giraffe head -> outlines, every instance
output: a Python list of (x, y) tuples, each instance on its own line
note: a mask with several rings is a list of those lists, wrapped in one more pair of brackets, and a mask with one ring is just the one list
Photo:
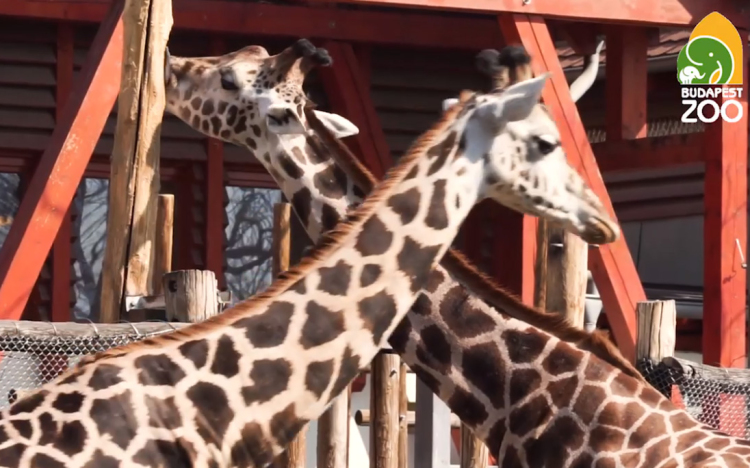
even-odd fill
[[(601, 202), (574, 168), (569, 165), (560, 143), (560, 134), (550, 114), (539, 101), (549, 73), (531, 79), (529, 70), (520, 69), (509, 76), (516, 82), (508, 86), (497, 86), (488, 93), (464, 93), (457, 99), (445, 100), (443, 106), (446, 111), (457, 105), (462, 106), (457, 118), (465, 128), (463, 132), (457, 131), (460, 136), (459, 149), (480, 156), (484, 166), (481, 194), (520, 212), (544, 218), (578, 235), (585, 241), (592, 244), (606, 244), (619, 239), (620, 230)], [(485, 53), (485, 61), (496, 61), (498, 56)], [(495, 79), (496, 84), (506, 78)], [(481, 53), (477, 61), (483, 62)]]
[[(302, 38), (276, 55), (270, 55), (264, 47), (254, 45), (217, 57), (174, 57), (167, 52), (165, 66), (166, 110), (204, 134), (246, 147), (260, 154), (265, 141), (286, 135), (290, 137), (307, 134), (307, 126), (304, 109), (314, 106), (303, 90), (303, 83), (307, 73), (318, 66), (328, 66), (333, 62), (325, 49), (317, 48), (306, 39)], [(358, 128), (342, 116), (315, 110), (316, 116), (339, 138), (357, 134)]]

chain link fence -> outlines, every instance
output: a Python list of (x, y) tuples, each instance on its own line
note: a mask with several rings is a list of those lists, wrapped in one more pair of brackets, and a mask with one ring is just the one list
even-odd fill
[(50, 323), (18, 321), (0, 324), (0, 408), (6, 407), (25, 393), (36, 388), (53, 379), (70, 367), (74, 366), (83, 356), (95, 353), (171, 331), (186, 324), (158, 322), (107, 324)]
[(729, 434), (744, 438), (750, 438), (748, 419), (750, 399), (750, 369), (726, 369), (704, 365), (673, 357), (668, 357), (661, 361), (654, 361), (650, 359), (643, 359), (637, 363), (637, 367), (646, 380), (660, 392), (679, 406), (683, 407), (694, 417), (701, 422)]

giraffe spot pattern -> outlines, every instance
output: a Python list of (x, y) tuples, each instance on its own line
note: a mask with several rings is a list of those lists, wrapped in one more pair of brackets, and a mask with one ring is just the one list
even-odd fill
[(26, 413), (30, 413), (36, 410), (45, 401), (46, 392), (39, 391), (19, 401), (15, 404), (10, 407), (9, 412), (10, 415), (16, 415)]
[(338, 375), (329, 396), (329, 401), (339, 395), (341, 391), (353, 381), (360, 371), (360, 357), (354, 353), (348, 345), (341, 360)]
[(25, 444), (17, 443), (13, 445), (2, 449), (0, 449), (0, 465), (9, 467), (18, 466), (18, 461), (23, 453), (27, 450), (28, 446)]
[(105, 389), (118, 384), (123, 381), (120, 376), (121, 368), (110, 364), (102, 363), (94, 368), (88, 383), (88, 385), (91, 389), (96, 391)]
[(522, 405), (511, 410), (509, 417), (509, 422), (508, 426), (511, 433), (522, 438), (534, 429), (545, 425), (551, 417), (552, 408), (547, 403), (546, 398), (542, 395), (537, 395)]
[(428, 176), (432, 175), (445, 166), (448, 157), (455, 143), (457, 136), (457, 132), (454, 130), (449, 133), (444, 140), (427, 150), (426, 154), (430, 158), (436, 158), (429, 167), (427, 174)]
[(473, 346), (463, 351), (462, 366), (466, 380), (489, 397), (491, 403), (497, 408), (502, 408), (504, 404), (505, 384), (505, 370), (503, 364), (503, 358), (494, 343), (486, 343)]
[[(492, 454), (498, 454), (500, 450), (502, 442), (504, 439), (507, 431), (506, 428), (506, 419), (500, 419), (492, 426), (487, 435), (486, 444)], [(509, 457), (510, 453), (506, 452), (503, 461), (504, 467), (506, 462), (510, 462), (509, 466), (522, 466), (518, 460), (515, 464)]]
[(239, 373), (239, 362), (242, 356), (240, 354), (235, 348), (234, 341), (227, 335), (222, 335), (218, 341), (211, 370), (212, 373), (222, 375), (228, 378), (231, 378)]
[(546, 345), (547, 339), (542, 334), (531, 331), (521, 331), (509, 329), (502, 332), (501, 339), (505, 343), (511, 362), (519, 364), (532, 362), (540, 355)]
[(394, 351), (401, 353), (405, 352), (405, 350), (412, 328), (411, 323), (408, 318), (403, 318), (395, 328), (388, 339), (388, 341)]
[(159, 440), (149, 439), (139, 451), (134, 454), (133, 458), (133, 462), (140, 465), (156, 468), (167, 467), (184, 467), (193, 466), (193, 457), (186, 447), (191, 444), (187, 441), (181, 438), (180, 442), (169, 440)]
[(347, 177), (343, 170), (337, 165), (330, 165), (313, 176), (313, 184), (319, 191), (323, 197), (333, 199), (341, 199), (346, 193), (347, 181)]
[(442, 179), (434, 183), (433, 191), (430, 203), (428, 207), (425, 223), (428, 227), (438, 230), (446, 229), (449, 225), (448, 216), (446, 209), (446, 191), (447, 179)]
[(79, 412), (83, 403), (85, 397), (82, 393), (76, 391), (68, 393), (59, 393), (52, 405), (53, 408), (61, 412), (69, 414)]
[(305, 377), (305, 387), (318, 398), (320, 398), (332, 379), (334, 368), (334, 360), (327, 360), (325, 361), (318, 361), (310, 363), (307, 369)]
[(96, 450), (89, 461), (83, 468), (119, 468), (120, 465), (117, 459), (108, 455), (104, 454), (102, 450)]
[(312, 196), (310, 190), (306, 187), (300, 190), (293, 195), (291, 201), (292, 206), (298, 217), (304, 226), (309, 226), (309, 219), (311, 211), (311, 200)]
[(183, 379), (186, 374), (168, 355), (161, 354), (155, 355), (146, 355), (138, 357), (134, 361), (134, 365), (138, 370), (139, 381), (142, 385), (149, 386), (159, 386), (164, 385), (173, 386)]
[(299, 179), (304, 174), (302, 170), (292, 159), (286, 152), (280, 152), (277, 156), (277, 158), (281, 167), (288, 177), (295, 180)]
[(376, 264), (366, 264), (362, 269), (360, 277), (360, 286), (364, 288), (376, 282), (379, 278), (382, 272), (380, 265)]
[(200, 436), (208, 442), (212, 442), (220, 444), (224, 437), (228, 426), (235, 414), (229, 406), (227, 397), (225, 391), (218, 386), (208, 382), (198, 382), (189, 389), (186, 393), (187, 398), (192, 402), (196, 409), (198, 415), (194, 423)]
[[(422, 357), (419, 361), (429, 362), (431, 367), (442, 373), (446, 374), (450, 372), (451, 362), (451, 347), (445, 335), (438, 325), (432, 324), (423, 329), (420, 333), (420, 338), (421, 342), (418, 347), (417, 352)], [(430, 360), (426, 355), (432, 356)]]
[(196, 97), (191, 100), (190, 104), (193, 109), (193, 110), (197, 111), (201, 109), (202, 103), (203, 102), (201, 98), (200, 97)]
[(212, 134), (217, 135), (219, 135), (219, 133), (222, 127), (222, 122), (220, 118), (215, 115), (210, 118), (210, 119)]
[(241, 468), (258, 467), (265, 466), (273, 460), (272, 450), (265, 438), (264, 432), (259, 424), (252, 422), (246, 424), (241, 431), (241, 437), (232, 447), (230, 454), (232, 465)]
[(381, 255), (385, 253), (391, 245), (393, 240), (393, 234), (387, 228), (383, 222), (375, 214), (363, 224), (362, 229), (358, 235), (355, 247), (363, 257), (377, 255)]
[(643, 446), (652, 438), (653, 434), (661, 434), (666, 433), (666, 425), (663, 416), (660, 414), (649, 414), (640, 424), (631, 435), (628, 442), (628, 448), (638, 448)]
[(155, 398), (145, 394), (144, 399), (145, 406), (148, 410), (149, 420), (148, 424), (152, 427), (162, 428), (171, 430), (180, 428), (182, 425), (182, 417), (180, 412), (175, 403), (174, 397), (160, 398)]
[(419, 209), (421, 197), (420, 191), (415, 187), (402, 193), (391, 196), (388, 201), (388, 205), (394, 212), (400, 216), (402, 225), (409, 225), (414, 219)]
[(290, 322), (294, 309), (293, 303), (281, 301), (277, 301), (270, 304), (264, 312), (248, 317), (241, 319), (234, 323), (234, 327), (245, 329), (247, 338), (254, 347), (259, 348), (267, 348), (277, 346), (284, 342), (287, 335)]
[(589, 437), (589, 444), (592, 450), (596, 452), (609, 451), (613, 451), (622, 447), (625, 440), (625, 435), (623, 432), (609, 426), (597, 425), (592, 428)]
[(362, 299), (358, 304), (358, 310), (366, 328), (372, 332), (372, 338), (374, 343), (379, 345), (387, 329), (392, 322), (397, 313), (395, 301), (392, 296), (384, 291), (380, 291), (372, 296)]
[(448, 401), (448, 405), (456, 415), (460, 418), (463, 423), (472, 427), (476, 427), (484, 423), (489, 415), (485, 407), (474, 395), (460, 387), (456, 387)]
[(327, 204), (323, 204), (321, 211), (321, 224), (323, 231), (329, 231), (333, 229), (339, 221), (340, 217), (336, 209), (331, 206)]
[(32, 436), (33, 432), (32, 426), (30, 421), (28, 420), (15, 419), (10, 421), (10, 423), (17, 432), (18, 432), (19, 436), (25, 439), (29, 439)]
[(304, 349), (309, 349), (329, 342), (337, 338), (344, 330), (344, 319), (343, 314), (339, 311), (334, 311), (311, 300), (307, 304), (305, 309), (307, 316), (301, 332), (301, 336), (299, 342)]
[(189, 341), (183, 344), (178, 347), (179, 352), (186, 358), (193, 362), (197, 370), (199, 370), (206, 365), (208, 357), (208, 342), (204, 339), (198, 339)]
[(547, 387), (547, 391), (551, 398), (554, 405), (560, 408), (565, 408), (573, 399), (574, 394), (578, 386), (579, 380), (578, 375), (573, 375), (569, 377), (555, 381), (550, 382)]
[(469, 298), (467, 290), (457, 284), (447, 292), (441, 302), (439, 310), (440, 314), (448, 328), (460, 338), (472, 338), (478, 336), (486, 331), (494, 328), (496, 322), (491, 317), (468, 301)]
[(66, 468), (66, 464), (44, 453), (37, 453), (31, 458), (30, 462), (30, 466), (37, 468)]
[(576, 450), (581, 447), (584, 441), (584, 433), (573, 418), (566, 415), (560, 416), (552, 422), (551, 426), (537, 438), (529, 438), (524, 444), (524, 448), (526, 452), (529, 466), (543, 466), (551, 468), (563, 468), (568, 458), (568, 450)]
[(329, 294), (337, 296), (345, 296), (348, 290), (351, 281), (352, 267), (341, 258), (333, 267), (321, 267), (318, 271), (320, 278), (318, 289)]
[(539, 387), (539, 385), (542, 381), (542, 377), (536, 369), (515, 369), (510, 377), (510, 387), (508, 392), (510, 397), (509, 405), (514, 406), (520, 401)]
[(100, 436), (109, 435), (113, 443), (117, 444), (121, 448), (125, 449), (128, 445), (130, 441), (135, 435), (134, 430), (137, 426), (137, 422), (133, 416), (134, 406), (132, 400), (131, 392), (128, 390), (118, 395), (105, 399), (95, 399), (92, 403), (90, 413), (91, 418), (95, 423)]
[[(40, 437), (38, 441), (38, 445), (46, 445), (52, 443), (58, 432), (58, 423), (48, 411), (40, 415), (38, 419), (39, 423)], [(0, 439), (5, 439), (7, 436), (4, 429), (0, 435)]]
[(202, 109), (201, 107), (201, 112), (204, 116), (208, 116), (212, 114), (215, 110), (213, 101), (209, 99), (206, 99), (203, 104)]
[(306, 277), (303, 277), (292, 285), (289, 289), (290, 290), (295, 292), (300, 295), (305, 295), (307, 290), (305, 281)]
[(587, 398), (578, 398), (573, 405), (573, 410), (579, 417), (584, 424), (590, 425), (593, 420), (596, 410), (603, 404), (607, 397), (606, 393), (602, 388), (585, 384), (581, 391), (581, 394), (585, 394)]
[(397, 257), (398, 267), (407, 277), (411, 283), (411, 290), (414, 294), (421, 289), (425, 285), (440, 248), (440, 245), (423, 247), (410, 236), (406, 236), (402, 248)]
[(432, 308), (432, 302), (429, 297), (424, 294), (418, 294), (416, 301), (412, 305), (411, 311), (416, 314), (424, 316), (429, 316), (431, 312)]
[(253, 380), (253, 385), (243, 387), (242, 391), (243, 397), (247, 405), (254, 403), (263, 403), (268, 401), (280, 393), (286, 390), (292, 374), (292, 368), (290, 363), (285, 359), (280, 358), (276, 359), (263, 359), (255, 361), (249, 377)]
[(300, 431), (308, 421), (298, 417), (294, 408), (295, 404), (291, 402), (284, 410), (274, 415), (269, 423), (271, 435), (273, 436), (279, 446), (286, 446)]
[(445, 279), (445, 275), (439, 270), (433, 270), (430, 275), (427, 283), (425, 286), (425, 290), (433, 294), (437, 289), (443, 282)]
[(238, 110), (237, 106), (231, 104), (227, 110), (226, 118), (226, 122), (229, 127), (233, 127), (237, 119)]
[(63, 422), (60, 432), (53, 445), (57, 449), (66, 455), (71, 456), (82, 451), (87, 438), (87, 432), (81, 421), (72, 421), (68, 422)]

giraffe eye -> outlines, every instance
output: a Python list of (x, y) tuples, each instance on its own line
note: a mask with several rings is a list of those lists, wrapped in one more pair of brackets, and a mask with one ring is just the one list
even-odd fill
[(536, 145), (539, 151), (544, 155), (546, 155), (552, 152), (559, 146), (559, 142), (552, 139), (548, 137), (543, 137), (535, 136), (534, 139)]
[(221, 85), (224, 90), (235, 91), (239, 89), (239, 87), (237, 84), (235, 74), (231, 68), (222, 68), (220, 72)]

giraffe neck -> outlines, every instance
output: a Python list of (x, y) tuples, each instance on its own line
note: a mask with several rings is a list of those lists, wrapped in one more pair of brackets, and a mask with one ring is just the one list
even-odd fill
[(0, 435), (0, 466), (38, 466), (55, 460), (63, 466), (82, 467), (94, 459), (98, 465), (125, 466), (171, 456), (170, 464), (201, 466), (266, 466), (310, 420), (318, 418), (332, 401), (371, 361), (426, 284), (429, 272), (446, 251), (480, 192), (483, 164), (481, 156), (450, 158), (457, 148), (435, 139), (445, 137), (445, 122), (440, 122), (435, 129), (424, 136), (355, 214), (322, 241), (313, 254), (274, 283), (270, 288), (220, 315), (178, 331), (89, 357), (63, 376), (4, 410)]

